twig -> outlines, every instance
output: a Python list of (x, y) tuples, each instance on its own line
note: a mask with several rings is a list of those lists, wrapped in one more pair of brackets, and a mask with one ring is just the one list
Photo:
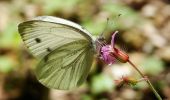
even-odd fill
[[(149, 79), (149, 77), (146, 81), (145, 79), (146, 82), (152, 90), (157, 98), (159, 99), (157, 100), (162, 100), (162, 99), (156, 90), (151, 83)], [(136, 71), (144, 78), (146, 78), (146, 76), (133, 64), (129, 59), (128, 62), (133, 68), (135, 68)]]

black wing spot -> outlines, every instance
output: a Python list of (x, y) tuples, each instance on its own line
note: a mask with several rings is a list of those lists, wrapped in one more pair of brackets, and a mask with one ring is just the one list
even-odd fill
[(37, 43), (41, 43), (41, 39), (39, 38), (35, 38), (35, 40)]
[(44, 57), (44, 62), (47, 62), (49, 58), (48, 59), (48, 55)]
[(53, 51), (49, 48), (45, 49), (49, 52)]

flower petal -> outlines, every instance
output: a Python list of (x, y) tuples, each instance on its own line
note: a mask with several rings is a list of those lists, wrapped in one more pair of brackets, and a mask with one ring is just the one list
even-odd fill
[(113, 64), (115, 62), (115, 58), (116, 57), (112, 56), (111, 48), (113, 48), (109, 45), (105, 45), (107, 46), (103, 46), (101, 49), (101, 56), (104, 61), (108, 64)]
[(114, 41), (115, 37), (118, 32), (119, 31), (115, 31), (112, 36), (111, 45), (113, 49), (115, 44)]

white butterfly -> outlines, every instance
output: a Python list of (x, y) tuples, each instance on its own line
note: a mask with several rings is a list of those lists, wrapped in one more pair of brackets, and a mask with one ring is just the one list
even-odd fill
[(94, 40), (91, 34), (82, 27), (79, 25), (73, 22), (60, 18), (49, 16), (41, 16), (32, 20), (21, 23), (18, 27), (19, 32), (25, 44), (33, 55), (37, 58), (42, 59), (36, 68), (35, 73), (38, 80), (45, 86), (50, 88), (61, 89), (65, 90), (74, 88), (82, 84), (85, 80), (86, 79), (91, 67), (93, 59), (95, 49)]

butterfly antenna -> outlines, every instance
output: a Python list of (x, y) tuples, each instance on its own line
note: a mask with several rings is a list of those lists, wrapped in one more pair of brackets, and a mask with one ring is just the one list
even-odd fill
[(100, 35), (100, 37), (105, 37), (103, 35), (106, 30), (108, 27), (109, 22), (109, 18), (107, 18), (107, 21), (104, 29), (103, 30), (103, 31)]
[(120, 14), (116, 15), (113, 19), (112, 25), (113, 24), (114, 26), (114, 22), (115, 24), (117, 20), (118, 22), (118, 18), (123, 14)]
[[(98, 43), (100, 43), (100, 41), (99, 40), (102, 40), (103, 42), (102, 44), (106, 45), (106, 41), (105, 41), (105, 38), (104, 35), (103, 35), (107, 28), (108, 28), (109, 22), (111, 20), (109, 18), (107, 18), (107, 21), (104, 29), (103, 29), (103, 32), (99, 36), (98, 38), (99, 40), (97, 40)], [(114, 19), (115, 20), (120, 17), (119, 16), (121, 16), (121, 14), (118, 14)], [(114, 32), (117, 33), (118, 31)], [(114, 21), (113, 22), (114, 22)], [(114, 24), (114, 23), (113, 23)]]

